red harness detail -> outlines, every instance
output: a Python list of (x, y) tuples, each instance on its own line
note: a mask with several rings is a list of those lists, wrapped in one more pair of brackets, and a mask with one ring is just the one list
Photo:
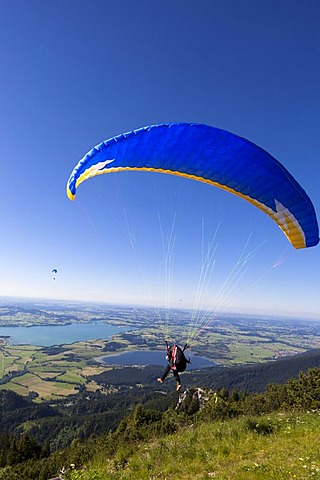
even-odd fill
[(177, 368), (175, 364), (176, 362), (177, 347), (175, 344), (172, 349), (172, 355), (171, 353), (172, 362), (173, 366), (171, 367), (173, 371), (174, 370)]

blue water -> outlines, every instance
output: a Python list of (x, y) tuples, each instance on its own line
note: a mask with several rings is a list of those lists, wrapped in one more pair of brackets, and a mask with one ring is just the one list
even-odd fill
[(130, 330), (130, 327), (126, 327), (120, 328), (114, 325), (111, 325), (100, 322), (93, 323), (78, 323), (67, 325), (20, 327), (22, 326), (12, 327), (0, 327), (0, 336), (10, 336), (9, 343), (12, 345), (19, 345), (26, 344), (40, 346), (50, 346), (62, 344), (70, 344), (74, 342), (109, 338), (115, 334)]
[[(21, 327), (0, 327), (0, 337), (5, 336), (9, 337), (9, 344), (14, 345), (21, 345), (50, 346), (64, 344), (70, 344), (78, 341), (82, 341), (111, 338), (115, 334), (133, 329), (129, 327), (119, 327), (99, 322), (93, 323), (76, 323), (68, 325)], [(109, 355), (99, 358), (100, 362), (109, 365), (113, 364), (120, 365), (166, 365), (165, 355), (165, 351), (146, 351), (138, 350)], [(192, 369), (203, 368), (218, 365), (215, 362), (200, 356), (187, 354), (187, 358), (191, 357), (191, 363), (187, 369)]]
[[(102, 363), (109, 365), (160, 365), (165, 366), (167, 363), (165, 357), (165, 352), (155, 351), (133, 351), (110, 355), (98, 358), (98, 360)], [(195, 369), (216, 366), (219, 364), (207, 358), (195, 355), (190, 355), (191, 363), (186, 367), (190, 370), (191, 369)], [(189, 355), (187, 353), (186, 357), (189, 359)]]

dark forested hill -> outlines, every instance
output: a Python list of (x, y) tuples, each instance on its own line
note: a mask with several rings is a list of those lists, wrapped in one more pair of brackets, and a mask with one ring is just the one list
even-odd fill
[[(290, 357), (281, 358), (275, 361), (250, 365), (245, 365), (229, 367), (212, 367), (199, 370), (193, 370), (188, 372), (182, 376), (183, 386), (202, 386), (209, 387), (213, 389), (219, 389), (223, 387), (230, 389), (245, 390), (251, 393), (263, 391), (268, 384), (273, 383), (283, 384), (290, 378), (297, 378), (300, 371), (305, 371), (311, 368), (320, 367), (320, 349), (314, 349), (307, 352)], [(159, 389), (155, 381), (162, 371), (161, 367), (152, 366), (140, 367), (128, 367), (116, 368), (91, 378), (103, 385), (129, 386), (142, 385), (146, 388)], [(172, 388), (172, 382), (169, 376), (167, 382), (159, 388), (166, 390)]]
[[(161, 412), (177, 404), (179, 394), (175, 391), (173, 378), (169, 376), (164, 385), (160, 385), (155, 381), (163, 369), (158, 366), (148, 366), (144, 367), (119, 367), (94, 377), (96, 382), (107, 387), (113, 386), (106, 395), (99, 391), (90, 393), (83, 391), (72, 398), (57, 400), (53, 405), (48, 402), (36, 403), (9, 391), (0, 391), (0, 434), (18, 435), (26, 431), (40, 443), (49, 442), (52, 451), (68, 446), (76, 438), (85, 439), (93, 434), (98, 435), (115, 430), (121, 420), (138, 404)], [(298, 377), (300, 371), (304, 372), (311, 368), (320, 367), (320, 350), (311, 350), (306, 353), (272, 362), (234, 367), (215, 367), (189, 371), (182, 375), (183, 390), (189, 387), (208, 387), (217, 391), (223, 388), (230, 390), (247, 391), (248, 393), (263, 392), (268, 384), (283, 384), (289, 379)]]
[(297, 378), (300, 371), (306, 371), (311, 368), (320, 367), (320, 349), (316, 349), (290, 357), (282, 358), (275, 361), (250, 365), (245, 365), (227, 368), (219, 367), (207, 369), (196, 372), (192, 372), (188, 381), (195, 385), (199, 385), (206, 386), (217, 389), (224, 387), (230, 390), (235, 389), (241, 391), (245, 390), (251, 393), (260, 392), (264, 391), (267, 385), (272, 383), (283, 384), (290, 378)]

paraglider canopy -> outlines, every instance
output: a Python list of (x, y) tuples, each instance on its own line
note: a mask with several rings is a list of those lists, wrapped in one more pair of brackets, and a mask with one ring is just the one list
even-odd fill
[(56, 275), (58, 271), (57, 269), (53, 269), (52, 272), (53, 276), (53, 280), (57, 279), (56, 278)]
[(206, 125), (183, 123), (169, 123), (147, 126), (106, 140), (88, 152), (72, 171), (67, 186), (67, 193), (71, 201), (75, 199), (77, 188), (84, 180), (97, 175), (128, 170), (153, 171), (181, 176), (207, 183), (219, 187), (248, 201), (270, 216), (278, 225), (295, 248), (315, 247), (319, 241), (319, 231), (315, 212), (312, 202), (304, 190), (284, 166), (263, 149), (245, 139), (226, 131)]

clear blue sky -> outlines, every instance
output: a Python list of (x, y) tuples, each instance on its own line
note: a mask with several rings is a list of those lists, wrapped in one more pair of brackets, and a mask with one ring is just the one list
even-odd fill
[[(93, 146), (110, 137), (148, 124), (178, 121), (204, 123), (227, 130), (244, 137), (264, 148), (286, 166), (308, 193), (320, 217), (320, 134), (320, 2), (311, 0), (111, 0), (0, 0), (0, 131), (1, 153), (0, 201), (1, 209), (0, 295), (101, 301), (115, 303), (167, 305), (182, 307), (203, 306), (225, 310), (278, 312), (320, 318), (320, 247), (294, 251), (280, 230), (268, 217), (251, 205), (221, 190), (189, 180), (159, 174), (123, 173), (102, 176), (81, 184), (75, 202), (69, 202), (65, 192), (66, 181), (75, 164)], [(211, 242), (213, 246), (211, 261), (203, 261)], [(199, 286), (201, 265), (208, 275)], [(242, 258), (254, 250), (256, 255), (244, 264)], [(56, 279), (50, 274), (53, 268), (59, 269)]]

